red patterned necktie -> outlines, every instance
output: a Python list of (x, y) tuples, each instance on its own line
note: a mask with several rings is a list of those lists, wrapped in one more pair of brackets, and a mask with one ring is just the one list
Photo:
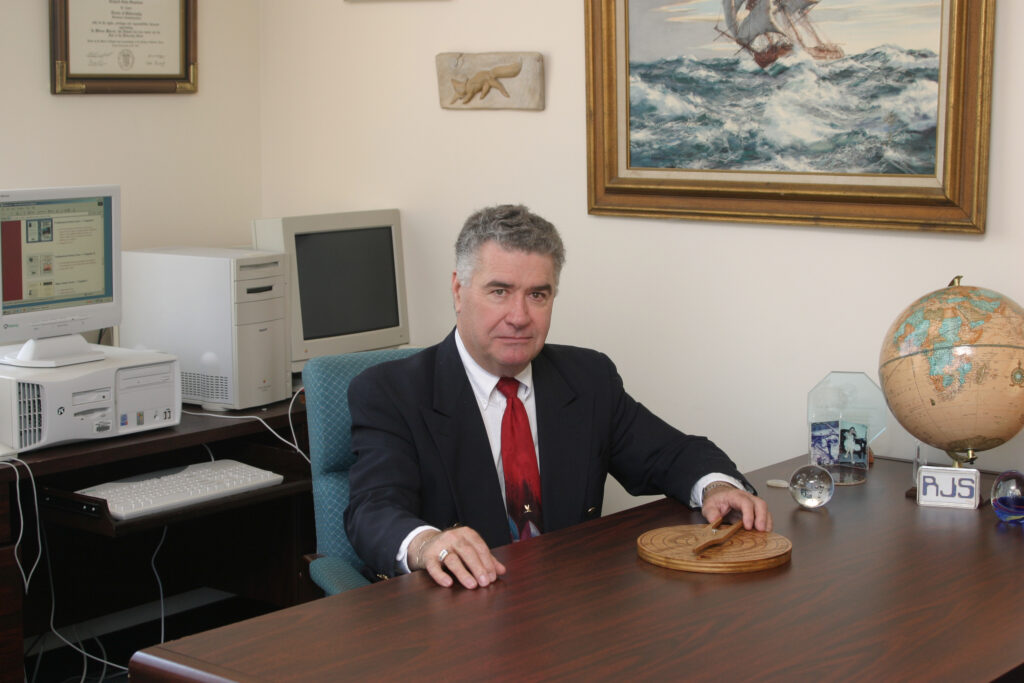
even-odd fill
[(528, 417), (524, 406), (517, 396), (519, 382), (513, 378), (503, 377), (498, 380), (497, 388), (506, 398), (506, 406), (502, 421), (501, 436), (501, 453), (505, 483), (506, 505), (509, 519), (511, 539), (515, 541), (539, 535), (542, 531), (540, 478), (535, 450)]

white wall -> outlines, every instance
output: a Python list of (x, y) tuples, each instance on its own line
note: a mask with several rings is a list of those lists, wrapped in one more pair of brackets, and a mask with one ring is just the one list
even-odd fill
[(250, 220), (259, 210), (259, 8), (247, 0), (220, 0), (199, 3), (198, 30), (199, 91), (191, 95), (50, 95), (49, 2), (19, 0), (0, 4), (0, 150), (0, 187), (11, 188), (112, 183), (122, 185), (123, 246), (128, 249), (179, 244), (214, 245), (247, 244), (250, 240)]
[[(0, 187), (117, 182), (125, 189), (125, 247), (245, 243), (251, 217), (394, 206), (403, 212), (413, 343), (428, 344), (440, 339), (454, 323), (448, 289), (452, 244), (465, 215), (483, 204), (524, 202), (559, 226), (570, 250), (550, 340), (598, 347), (616, 359), (629, 391), (671, 422), (689, 431), (711, 435), (747, 470), (806, 451), (806, 392), (831, 370), (862, 370), (874, 379), (881, 337), (898, 312), (920, 294), (944, 286), (954, 274), (1024, 301), (1020, 267), (1024, 238), (1014, 205), (1024, 173), (1024, 97), (1012, 69), (1024, 59), (1024, 45), (1013, 39), (1013, 27), (1024, 27), (1024, 2), (1001, 2), (998, 11), (988, 230), (985, 236), (949, 235), (597, 217), (586, 213), (586, 122), (583, 3), (566, 0), (288, 0), (202, 0), (199, 5), (200, 88), (196, 95), (50, 96), (46, 2), (4, 2), (0, 8), (0, 63), (4, 64), (4, 105), (0, 110)], [(543, 112), (441, 110), (438, 101), (433, 56), (442, 51), (536, 51), (544, 54), (548, 104)], [(980, 458), (987, 468), (1024, 467), (1024, 436)], [(632, 503), (614, 491), (611, 508)], [(893, 454), (908, 455), (909, 444), (901, 441)]]
[[(262, 29), (263, 209), (268, 214), (395, 206), (403, 211), (413, 343), (429, 344), (443, 336), (453, 323), (448, 289), (452, 244), (463, 219), (476, 207), (499, 202), (523, 202), (558, 225), (569, 247), (550, 340), (601, 348), (616, 360), (630, 392), (682, 429), (713, 436), (746, 470), (806, 452), (806, 393), (831, 370), (863, 371), (877, 381), (877, 358), (883, 334), (899, 312), (920, 294), (945, 286), (954, 275), (964, 274), (966, 284), (984, 285), (1024, 301), (1020, 268), (1024, 239), (1014, 206), (1024, 169), (1023, 98), (1011, 71), (1024, 57), (1024, 49), (1007, 28), (1024, 26), (1024, 3), (1004, 2), (999, 6), (988, 229), (986, 236), (950, 235), (596, 217), (586, 212), (586, 118), (583, 2), (541, 0), (418, 0), (363, 3), (311, 0), (286, 3), (264, 0)], [(449, 111), (438, 106), (434, 54), (449, 51), (538, 51), (544, 54), (548, 104), (543, 112)], [(983, 455), (980, 464), (992, 468), (1022, 467), (1024, 442), (1019, 440)], [(904, 435), (887, 450), (907, 456), (913, 442)], [(615, 491), (610, 507), (628, 503)]]

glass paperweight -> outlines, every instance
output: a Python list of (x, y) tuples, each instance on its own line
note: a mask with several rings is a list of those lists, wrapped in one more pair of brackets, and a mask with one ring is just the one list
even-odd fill
[(999, 475), (994, 482), (991, 492), (991, 503), (998, 518), (1004, 522), (1020, 524), (1024, 523), (1024, 474), (1015, 470), (1009, 470)]
[(811, 464), (824, 468), (832, 475), (835, 485), (861, 484), (866, 481), (870, 458), (870, 444), (884, 432), (887, 420), (887, 409), (883, 393), (876, 383), (863, 372), (831, 372), (808, 393), (808, 407), (809, 451)]
[(791, 476), (789, 484), (789, 490), (795, 501), (802, 507), (809, 509), (819, 508), (827, 504), (831, 499), (834, 493), (834, 480), (828, 469), (815, 465), (806, 465), (795, 470)]

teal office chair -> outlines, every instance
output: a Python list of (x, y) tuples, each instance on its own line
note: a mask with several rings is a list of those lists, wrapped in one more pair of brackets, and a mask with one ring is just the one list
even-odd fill
[(417, 352), (417, 347), (371, 351), (320, 357), (309, 360), (303, 368), (312, 476), (312, 487), (317, 545), (317, 556), (309, 565), (310, 578), (329, 596), (370, 582), (356, 569), (363, 564), (349, 543), (344, 527), (344, 513), (349, 501), (349, 470), (355, 459), (351, 446), (351, 417), (349, 412), (348, 389), (350, 381), (365, 369), (385, 361), (401, 358)]

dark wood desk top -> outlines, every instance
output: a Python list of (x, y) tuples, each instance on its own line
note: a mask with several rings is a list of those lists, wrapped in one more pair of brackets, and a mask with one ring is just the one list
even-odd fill
[(131, 661), (132, 680), (243, 680), (440, 679), (451, 680), (579, 678), (726, 680), (992, 680), (1024, 664), (1024, 624), (1019, 617), (1024, 563), (1024, 529), (1000, 524), (989, 506), (976, 510), (919, 507), (904, 495), (911, 483), (909, 463), (877, 460), (865, 485), (838, 488), (830, 505), (819, 511), (799, 510), (786, 489), (767, 488), (767, 478), (787, 478), (802, 457), (753, 472), (749, 477), (772, 506), (776, 530), (794, 542), (790, 564), (753, 574), (716, 575), (679, 572), (647, 564), (636, 556), (635, 538), (653, 527), (701, 522), (698, 514), (671, 500), (659, 501), (495, 551), (509, 573), (490, 588), (473, 591), (437, 588), (420, 572), (140, 651)]

